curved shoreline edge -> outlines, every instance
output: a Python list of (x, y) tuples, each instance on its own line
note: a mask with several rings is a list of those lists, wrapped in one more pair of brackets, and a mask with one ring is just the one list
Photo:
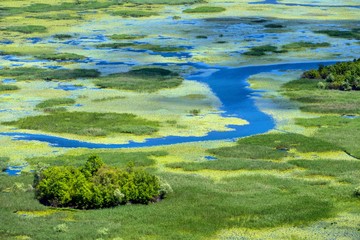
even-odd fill
[(253, 75), (264, 72), (295, 70), (307, 70), (316, 68), (320, 65), (330, 65), (339, 61), (322, 61), (305, 62), (291, 63), (284, 63), (268, 65), (249, 66), (234, 68), (215, 68), (219, 70), (209, 76), (188, 75), (186, 79), (193, 80), (207, 84), (218, 98), (219, 98), (223, 105), (220, 110), (225, 112), (221, 116), (228, 117), (238, 117), (250, 123), (245, 125), (228, 125), (228, 127), (234, 130), (228, 131), (211, 131), (206, 136), (196, 137), (190, 136), (186, 137), (180, 136), (168, 136), (160, 138), (150, 138), (145, 140), (145, 142), (138, 142), (130, 141), (124, 144), (106, 144), (86, 142), (43, 134), (34, 134), (19, 132), (1, 132), (0, 135), (12, 137), (12, 140), (36, 141), (45, 142), (54, 147), (67, 148), (111, 149), (122, 148), (131, 148), (150, 147), (203, 141), (226, 140), (235, 141), (235, 139), (268, 132), (275, 128), (276, 124), (274, 120), (271, 116), (266, 114), (256, 107), (253, 96), (258, 95), (259, 91), (249, 88), (248, 78)]

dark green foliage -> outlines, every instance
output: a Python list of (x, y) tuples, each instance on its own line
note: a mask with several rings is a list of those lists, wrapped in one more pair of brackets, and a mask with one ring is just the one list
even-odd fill
[(68, 98), (53, 98), (44, 101), (36, 105), (36, 108), (50, 108), (55, 106), (68, 105), (74, 104), (76, 101), (74, 99)]
[(348, 91), (351, 90), (360, 90), (360, 59), (355, 59), (354, 61), (346, 62), (340, 62), (333, 65), (327, 66), (321, 66), (316, 70), (312, 70), (304, 72), (302, 76), (303, 78), (314, 79), (320, 79), (325, 80), (326, 84), (325, 87), (329, 89), (336, 89)]
[(12, 91), (17, 90), (20, 88), (14, 85), (8, 85), (0, 84), (0, 92), (3, 91)]
[(60, 80), (64, 80), (82, 78), (95, 78), (100, 76), (100, 72), (94, 69), (59, 69), (55, 70), (32, 67), (18, 67), (16, 68), (8, 68), (0, 69), (0, 75), (3, 76), (16, 78), (16, 80), (51, 80), (55, 79)]
[(270, 28), (284, 28), (284, 26), (280, 24), (267, 24), (263, 27)]
[(136, 44), (132, 43), (103, 43), (105, 44), (100, 44), (95, 47), (100, 48), (109, 48), (118, 49), (126, 47), (134, 46)]
[(64, 13), (60, 13), (58, 14), (53, 14), (31, 15), (27, 17), (29, 17), (39, 19), (59, 20), (79, 20), (83, 18), (79, 15), (73, 15)]
[(26, 34), (35, 33), (43, 33), (47, 31), (47, 28), (43, 26), (35, 25), (26, 25), (22, 26), (9, 26), (2, 29), (0, 30), (14, 32), (18, 32)]
[(53, 39), (54, 38), (61, 40), (72, 38), (73, 36), (69, 34), (57, 34), (53, 35)]
[(15, 121), (2, 123), (8, 125), (14, 125), (20, 128), (25, 129), (40, 130), (48, 132), (66, 133), (93, 136), (103, 136), (114, 133), (145, 135), (151, 134), (158, 131), (159, 122), (151, 121), (136, 116), (132, 114), (102, 113), (80, 112), (56, 112), (50, 115), (30, 116)]
[(102, 88), (110, 88), (128, 90), (136, 91), (141, 92), (154, 92), (166, 88), (173, 88), (178, 86), (182, 83), (183, 79), (176, 73), (166, 69), (158, 68), (143, 68), (139, 69), (132, 70), (126, 73), (112, 74), (108, 76), (102, 78), (96, 81), (96, 85)]
[(262, 46), (252, 47), (250, 50), (242, 54), (249, 56), (263, 56), (269, 53), (282, 53), (287, 51), (285, 50), (277, 50), (279, 49), (275, 46), (269, 45), (264, 45)]
[(160, 182), (159, 178), (142, 170), (129, 168), (125, 171), (115, 168), (105, 166), (100, 158), (96, 156), (91, 156), (82, 168), (76, 168), (71, 166), (61, 167), (50, 167), (37, 174), (35, 182), (36, 198), (43, 204), (56, 207), (70, 207), (82, 209), (112, 207), (129, 202), (146, 204), (157, 199), (160, 195)]
[(300, 42), (296, 42), (287, 44), (282, 46), (283, 49), (290, 50), (301, 50), (306, 48), (310, 48), (313, 49), (323, 47), (327, 47), (331, 46), (331, 44), (326, 42), (317, 43), (301, 41)]
[(193, 9), (187, 9), (182, 12), (186, 13), (216, 13), (226, 11), (226, 9), (222, 7), (203, 6), (199, 7), (197, 7)]
[(139, 10), (132, 10), (128, 9), (130, 10), (121, 10), (113, 12), (112, 11), (112, 15), (119, 16), (127, 18), (127, 17), (138, 18), (154, 16), (156, 16), (159, 14), (156, 12), (145, 11)]
[(315, 33), (325, 34), (331, 37), (341, 38), (352, 39), (360, 40), (360, 29), (353, 29), (349, 31), (331, 30), (326, 30), (316, 31)]
[(139, 44), (134, 47), (134, 48), (141, 49), (150, 50), (156, 52), (178, 52), (186, 50), (186, 48), (174, 46), (165, 46), (149, 44)]

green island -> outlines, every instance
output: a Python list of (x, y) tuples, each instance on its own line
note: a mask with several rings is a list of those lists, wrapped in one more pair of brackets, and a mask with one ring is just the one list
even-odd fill
[(0, 239), (85, 239), (130, 240), (134, 239), (225, 240), (235, 239), (304, 240), (360, 239), (360, 53), (359, 2), (352, 0), (331, 1), (291, 0), (264, 1), (236, 0), (2, 0), (0, 7)]

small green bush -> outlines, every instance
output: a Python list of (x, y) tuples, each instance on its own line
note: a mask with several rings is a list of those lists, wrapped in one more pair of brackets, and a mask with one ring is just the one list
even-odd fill
[(187, 9), (182, 12), (186, 13), (216, 13), (226, 11), (226, 9), (222, 7), (203, 6), (199, 7), (197, 7), (193, 9)]
[(354, 190), (353, 195), (356, 197), (360, 198), (360, 185), (358, 188), (357, 186)]
[(87, 209), (112, 207), (128, 203), (137, 203), (146, 204), (157, 201), (164, 198), (167, 194), (172, 192), (171, 186), (163, 180), (140, 169), (136, 169), (130, 164), (126, 170), (107, 166), (103, 162), (98, 156), (90, 156), (84, 166), (78, 168), (71, 166), (57, 166), (48, 168), (36, 174), (34, 182), (36, 197), (42, 204), (55, 207), (69, 207), (81, 209)]

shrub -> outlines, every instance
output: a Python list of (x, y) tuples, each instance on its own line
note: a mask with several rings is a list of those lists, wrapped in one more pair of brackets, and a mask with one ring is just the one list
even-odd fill
[(360, 186), (359, 186), (355, 188), (353, 194), (354, 196), (359, 198), (360, 196)]
[(136, 203), (147, 204), (164, 198), (168, 193), (172, 192), (171, 186), (163, 180), (141, 169), (134, 169), (134, 166), (130, 164), (126, 170), (122, 170), (118, 168), (111, 167), (104, 165), (102, 160), (97, 156), (90, 156), (83, 167), (77, 168), (70, 166), (57, 166), (46, 169), (35, 175), (34, 184), (36, 192), (36, 197), (42, 204), (57, 207), (68, 207), (84, 209), (112, 207), (128, 203)]

